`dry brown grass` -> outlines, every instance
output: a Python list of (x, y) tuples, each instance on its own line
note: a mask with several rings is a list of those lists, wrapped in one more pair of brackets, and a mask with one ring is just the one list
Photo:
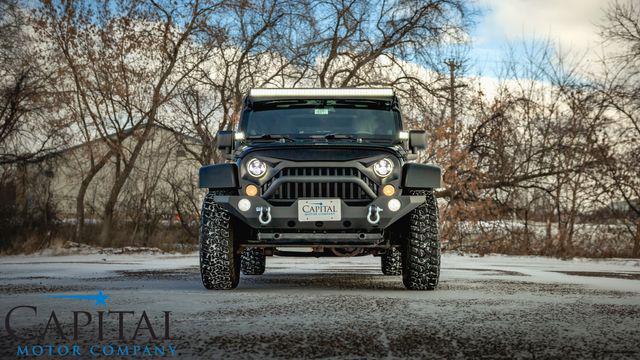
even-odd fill
[(74, 225), (64, 224), (44, 228), (21, 228), (13, 229), (11, 237), (3, 239), (3, 246), (0, 250), (0, 254), (6, 255), (23, 254), (31, 254), (49, 248), (62, 248), (66, 242), (73, 241), (95, 247), (110, 247), (114, 248), (131, 247), (146, 247), (157, 248), (167, 252), (190, 252), (197, 248), (197, 239), (190, 237), (180, 226), (163, 226), (158, 228), (147, 238), (133, 235), (135, 226), (119, 226), (114, 230), (109, 242), (105, 244), (99, 244), (100, 227), (96, 225), (86, 225), (86, 235), (81, 239), (74, 239)]

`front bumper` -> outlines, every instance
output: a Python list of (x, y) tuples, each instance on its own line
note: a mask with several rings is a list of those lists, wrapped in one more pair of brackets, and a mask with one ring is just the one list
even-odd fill
[[(237, 218), (252, 228), (260, 230), (280, 230), (284, 232), (294, 232), (298, 230), (311, 231), (337, 230), (346, 231), (373, 231), (386, 228), (406, 215), (420, 205), (426, 201), (425, 196), (408, 196), (378, 197), (366, 206), (350, 206), (341, 200), (341, 219), (337, 221), (298, 221), (298, 199), (291, 206), (274, 206), (265, 200), (259, 197), (233, 196), (215, 196), (214, 201), (222, 205)], [(380, 218), (376, 224), (371, 224), (367, 219), (371, 205), (382, 209), (379, 214)], [(271, 219), (268, 224), (262, 224), (259, 220), (260, 208), (265, 209), (270, 208)], [(390, 199), (398, 199), (401, 204), (400, 209), (394, 212), (387, 207)], [(247, 199), (252, 203), (248, 211), (241, 211), (237, 205), (241, 199)]]

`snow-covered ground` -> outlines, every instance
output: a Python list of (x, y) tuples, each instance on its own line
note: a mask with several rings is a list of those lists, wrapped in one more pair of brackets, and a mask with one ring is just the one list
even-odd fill
[[(55, 311), (68, 337), (72, 334), (73, 310), (86, 310), (95, 315), (99, 309), (90, 301), (48, 297), (52, 295), (96, 294), (99, 289), (110, 297), (109, 310), (134, 310), (134, 315), (126, 314), (124, 327), (127, 341), (112, 340), (103, 342), (130, 344), (147, 343), (175, 345), (180, 357), (233, 358), (477, 358), (640, 358), (640, 260), (561, 260), (536, 257), (444, 255), (440, 287), (434, 292), (415, 292), (404, 290), (400, 277), (381, 275), (378, 257), (342, 258), (267, 258), (267, 272), (261, 276), (243, 276), (238, 289), (232, 291), (208, 292), (200, 284), (197, 254), (184, 255), (136, 253), (89, 252), (63, 256), (13, 256), (0, 258), (0, 301), (3, 318), (11, 308), (20, 305), (38, 306), (38, 314), (25, 313), (12, 319), (12, 327), (21, 331), (45, 327), (51, 310)], [(170, 311), (171, 340), (149, 341), (146, 331), (137, 341), (130, 340), (143, 310), (147, 313), (158, 334), (163, 328), (163, 311)], [(4, 332), (0, 344), (2, 358), (14, 358), (18, 343)], [(117, 315), (105, 316), (105, 339), (117, 337)], [(97, 344), (95, 320), (76, 343)], [(49, 330), (46, 341), (58, 342)]]

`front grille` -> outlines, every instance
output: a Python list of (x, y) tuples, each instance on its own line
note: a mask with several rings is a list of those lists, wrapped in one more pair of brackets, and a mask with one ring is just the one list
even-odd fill
[(262, 186), (262, 193), (265, 194), (273, 186), (277, 187), (266, 197), (268, 201), (275, 205), (290, 205), (295, 199), (302, 198), (338, 198), (343, 199), (348, 205), (365, 205), (374, 199), (363, 189), (361, 184), (355, 182), (323, 181), (284, 181), (274, 185), (278, 179), (284, 180), (288, 177), (295, 177), (299, 178), (316, 176), (347, 177), (360, 178), (374, 194), (378, 193), (379, 185), (370, 179), (356, 168), (344, 167), (292, 167), (290, 168), (284, 168)]

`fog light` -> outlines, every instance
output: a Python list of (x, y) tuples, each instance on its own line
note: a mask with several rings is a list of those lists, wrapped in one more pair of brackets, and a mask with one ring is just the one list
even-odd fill
[(248, 196), (255, 196), (258, 194), (258, 190), (257, 186), (250, 184), (245, 187), (245, 194)]
[(390, 211), (395, 212), (399, 210), (401, 206), (401, 202), (397, 199), (390, 199), (388, 203), (388, 207)]
[(382, 190), (382, 193), (386, 196), (393, 196), (395, 193), (395, 187), (392, 185), (385, 185)]
[(251, 202), (247, 199), (241, 199), (238, 203), (238, 209), (244, 212), (250, 210), (251, 206)]

